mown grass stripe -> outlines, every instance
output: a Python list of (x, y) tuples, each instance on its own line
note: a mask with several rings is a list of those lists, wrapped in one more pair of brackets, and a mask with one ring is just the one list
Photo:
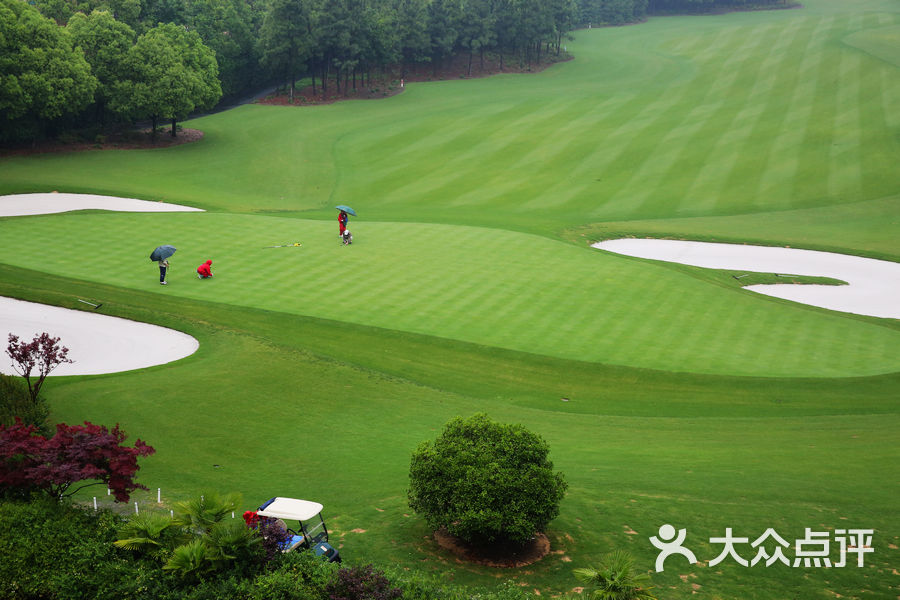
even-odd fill
[(598, 165), (598, 178), (606, 182), (605, 189), (608, 198), (589, 214), (596, 219), (602, 215), (606, 218), (632, 218), (639, 214), (632, 200), (631, 193), (636, 183), (637, 171), (645, 160), (649, 149), (657, 147), (660, 137), (664, 135), (669, 127), (669, 120), (681, 111), (681, 103), (689, 91), (687, 86), (680, 85), (664, 90), (658, 99), (646, 105), (637, 117), (616, 130), (610, 138), (615, 139), (621, 137), (627, 138), (625, 143), (616, 145), (614, 150), (608, 153), (604, 158), (603, 165)]
[[(448, 181), (445, 185), (447, 196), (454, 199), (449, 202), (451, 206), (486, 204), (496, 200), (526, 185), (529, 192), (523, 197), (541, 197), (543, 191), (550, 183), (528, 176), (538, 172), (552, 172), (557, 160), (570, 165), (566, 157), (558, 158), (559, 153), (581, 157), (586, 153), (585, 147), (595, 145), (591, 138), (578, 140), (578, 136), (571, 134), (581, 128), (584, 120), (593, 121), (595, 117), (586, 112), (584, 103), (580, 100), (571, 99), (554, 103), (552, 108), (535, 107), (526, 117), (495, 134), (507, 138), (508, 143), (492, 152), (486, 159), (473, 153), (467, 153), (460, 159), (465, 162), (480, 161), (485, 164), (487, 174), (485, 178), (474, 180), (467, 176)], [(559, 123), (568, 124), (561, 129)], [(490, 192), (484, 193), (486, 187)]]
[[(814, 33), (810, 30), (806, 36), (797, 38), (795, 42), (784, 54), (784, 59), (780, 67), (782, 72), (793, 76), (779, 86), (784, 92), (776, 101), (768, 105), (768, 112), (783, 112), (781, 124), (771, 141), (768, 150), (768, 161), (759, 178), (756, 193), (756, 203), (761, 206), (771, 205), (773, 197), (792, 190), (798, 165), (798, 156), (803, 152), (802, 141), (805, 134), (805, 127), (812, 113), (811, 99), (815, 90), (815, 81), (804, 75), (819, 66), (819, 55), (820, 49)], [(790, 203), (790, 193), (788, 197), (783, 199)]]
[[(788, 36), (782, 29), (775, 32), (776, 38), (761, 65), (756, 79), (746, 97), (747, 104), (760, 103), (763, 107), (746, 138), (745, 145), (736, 151), (746, 159), (740, 164), (734, 163), (725, 181), (733, 182), (736, 174), (744, 181), (743, 193), (745, 197), (740, 200), (758, 206), (772, 205), (772, 199), (761, 187), (770, 163), (769, 157), (774, 147), (774, 138), (786, 128), (792, 126), (787, 122), (786, 99), (797, 80), (796, 70), (791, 65), (807, 55), (801, 51), (810, 39), (800, 35), (801, 29), (792, 28)], [(728, 183), (724, 189), (729, 189), (732, 184)]]
[[(572, 118), (559, 130), (552, 133), (547, 142), (547, 159), (541, 164), (534, 164), (533, 172), (541, 172), (543, 166), (552, 167), (551, 176), (545, 179), (541, 193), (535, 193), (517, 208), (524, 211), (542, 208), (563, 208), (575, 199), (583, 198), (585, 188), (596, 182), (591, 173), (612, 142), (604, 131), (626, 118), (627, 110), (632, 99), (628, 96), (612, 96), (603, 100), (600, 104), (584, 106), (583, 102), (579, 103), (581, 115), (573, 111)], [(486, 202), (499, 195), (499, 189), (496, 193), (489, 188), (470, 191), (469, 196), (479, 196)], [(565, 172), (569, 173), (565, 178), (558, 175)], [(466, 202), (468, 198), (464, 197), (459, 201)], [(497, 178), (505, 176), (498, 173)]]
[[(746, 40), (744, 44), (728, 52), (729, 56), (714, 75), (713, 81), (728, 81), (728, 87), (709, 91), (701, 103), (708, 103), (717, 98), (721, 100), (715, 111), (706, 118), (693, 138), (687, 141), (679, 159), (672, 163), (664, 178), (673, 201), (678, 203), (674, 214), (703, 214), (704, 210), (716, 206), (718, 196), (721, 192), (723, 180), (722, 174), (728, 172), (717, 165), (717, 159), (723, 154), (728, 155), (726, 146), (721, 140), (732, 138), (731, 131), (740, 112), (734, 101), (742, 97), (745, 84), (744, 78), (751, 72), (750, 66), (759, 64), (758, 53), (763, 49), (770, 48), (769, 53), (780, 52), (779, 45), (793, 42), (795, 35), (783, 35), (780, 30), (771, 28), (770, 35), (763, 35), (765, 29), (753, 28), (751, 33), (737, 38)], [(700, 191), (706, 198), (695, 198), (697, 178), (702, 179), (708, 187), (713, 187), (714, 191)], [(710, 179), (716, 180), (716, 185), (710, 186)]]
[[(813, 202), (819, 203), (828, 198), (828, 177), (826, 171), (829, 165), (836, 107), (836, 84), (837, 80), (835, 64), (840, 58), (833, 41), (842, 35), (844, 22), (830, 17), (816, 33), (826, 42), (818, 56), (819, 61), (811, 77), (815, 83), (812, 99), (812, 109), (805, 130), (803, 146), (806, 150), (800, 157), (794, 193), (794, 206), (806, 206)], [(827, 33), (823, 28), (829, 26)]]
[(881, 71), (882, 89), (883, 91), (881, 97), (883, 112), (885, 116), (884, 121), (890, 131), (900, 127), (900, 78), (896, 77), (896, 71), (892, 69), (884, 68)]
[(696, 107), (672, 130), (671, 135), (685, 134), (689, 136), (678, 145), (668, 145), (664, 139), (660, 147), (670, 148), (666, 162), (651, 157), (650, 162), (657, 163), (667, 170), (656, 177), (661, 181), (667, 179), (666, 192), (651, 199), (645, 195), (642, 199), (643, 203), (649, 202), (656, 209), (670, 210), (674, 213), (683, 214), (687, 205), (692, 205), (693, 201), (688, 195), (687, 190), (705, 164), (715, 144), (711, 140), (723, 133), (723, 123), (735, 109), (731, 101), (735, 95), (734, 91), (742, 86), (741, 80), (748, 71), (748, 66), (757, 64), (755, 56), (760, 46), (767, 47), (771, 44), (772, 25), (752, 27), (749, 35), (735, 35), (730, 38), (733, 47), (722, 47), (718, 56), (710, 58), (709, 62), (703, 66), (691, 86), (706, 92), (692, 104)]
[(838, 77), (836, 95), (836, 111), (833, 125), (834, 129), (830, 151), (830, 162), (828, 172), (828, 193), (831, 198), (850, 197), (858, 197), (862, 187), (861, 180), (861, 142), (860, 129), (861, 123), (860, 104), (861, 100), (860, 93), (861, 83), (859, 73), (861, 58), (858, 53), (843, 52), (837, 71)]

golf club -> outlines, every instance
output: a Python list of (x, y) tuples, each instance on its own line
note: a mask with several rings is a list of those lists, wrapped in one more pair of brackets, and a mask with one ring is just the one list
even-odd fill
[(94, 304), (94, 303), (79, 299), (76, 299), (77, 301), (93, 306), (95, 310), (102, 306), (102, 303), (98, 304)]
[(302, 244), (298, 242), (299, 243), (292, 243), (274, 246), (263, 247), (265, 248), (270, 248), (291, 247), (298, 247), (302, 245)]

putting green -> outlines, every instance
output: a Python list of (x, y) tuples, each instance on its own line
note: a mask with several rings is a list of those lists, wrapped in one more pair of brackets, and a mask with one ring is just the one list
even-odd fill
[[(710, 283), (680, 270), (618, 257), (537, 236), (482, 228), (428, 224), (353, 223), (357, 242), (347, 248), (339, 243), (335, 224), (319, 221), (227, 214), (121, 214), (83, 213), (6, 219), (0, 251), (14, 265), (80, 279), (179, 296), (436, 336), (560, 358), (672, 371), (755, 376), (834, 377), (881, 374), (900, 370), (900, 332), (877, 322), (763, 298), (755, 294)], [(156, 265), (145, 256), (162, 242), (178, 246), (165, 289), (158, 288)], [(214, 280), (198, 281), (195, 267), (208, 258), (214, 260)], [(265, 247), (300, 241), (301, 247), (271, 248)], [(31, 240), (46, 240), (40, 247)]]

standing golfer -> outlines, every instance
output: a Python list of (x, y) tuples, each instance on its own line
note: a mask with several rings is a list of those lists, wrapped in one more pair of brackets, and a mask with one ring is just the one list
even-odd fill
[(168, 259), (163, 259), (158, 261), (160, 274), (160, 285), (167, 285), (166, 278), (167, 269), (169, 265)]
[(211, 271), (211, 267), (212, 261), (208, 260), (197, 268), (198, 278), (202, 279), (214, 277)]
[(349, 217), (346, 211), (340, 209), (339, 218), (338, 216), (339, 224), (339, 235), (343, 241), (345, 229), (346, 230)]

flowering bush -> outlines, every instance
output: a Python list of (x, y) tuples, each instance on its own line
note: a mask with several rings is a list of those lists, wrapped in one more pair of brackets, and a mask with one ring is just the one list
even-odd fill
[(330, 600), (392, 600), (402, 597), (402, 592), (399, 588), (393, 587), (382, 571), (377, 570), (371, 565), (339, 569), (334, 579), (324, 588)]

